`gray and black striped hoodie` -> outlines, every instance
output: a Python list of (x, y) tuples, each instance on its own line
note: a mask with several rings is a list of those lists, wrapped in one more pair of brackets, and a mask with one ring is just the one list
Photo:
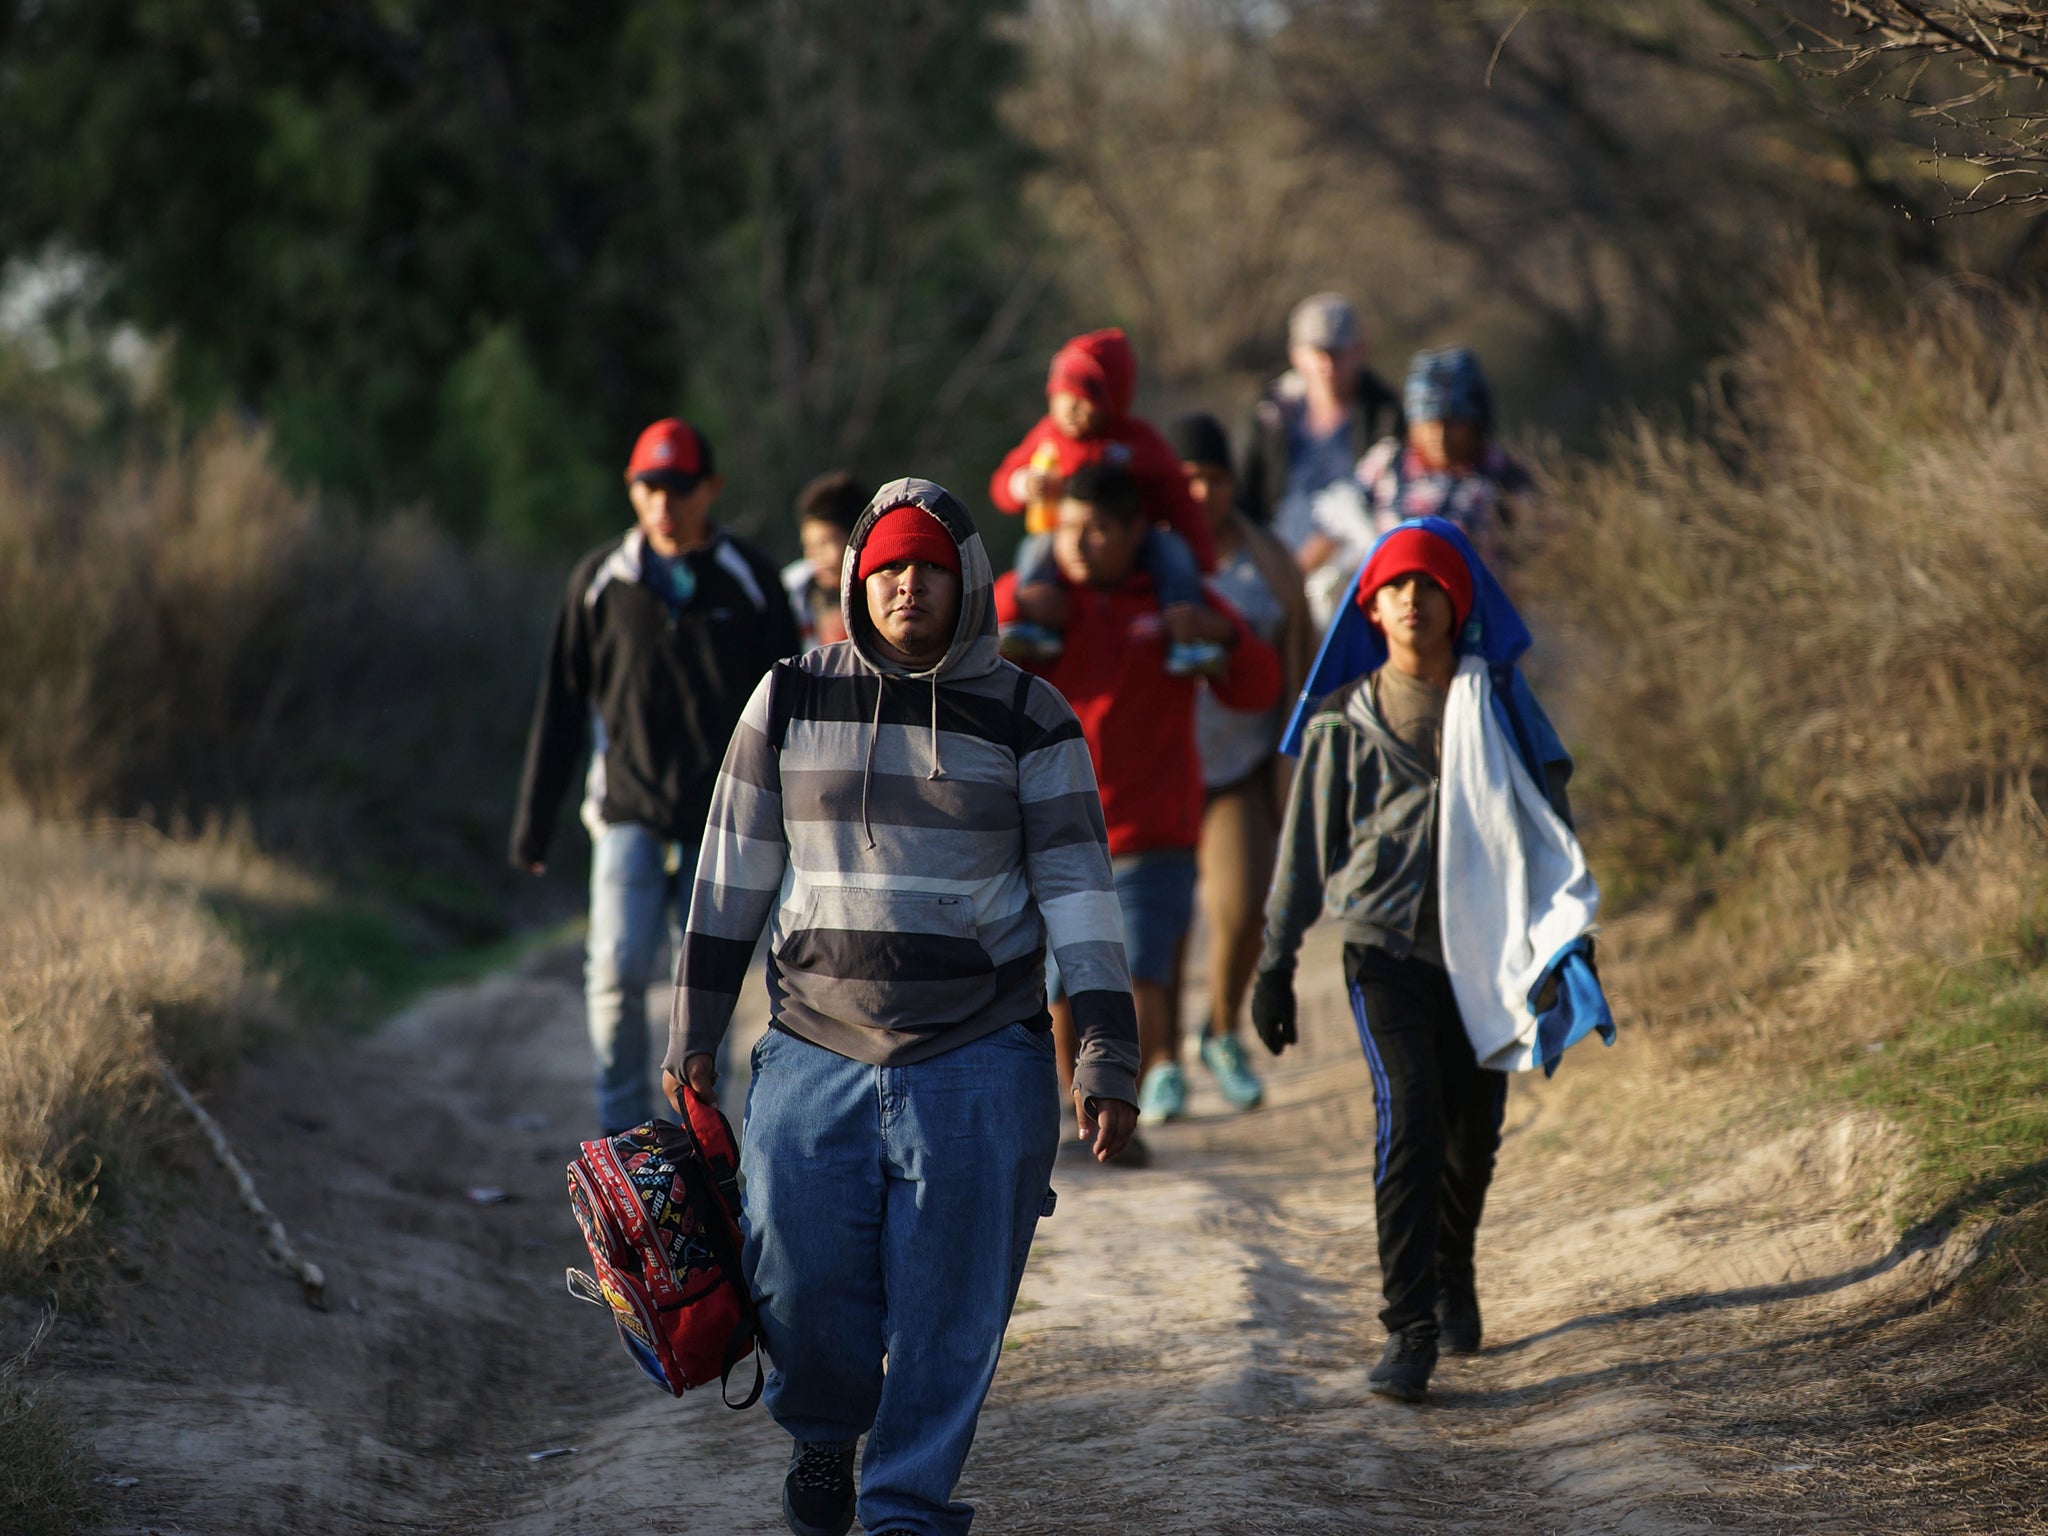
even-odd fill
[[(933, 1057), (1013, 1023), (1046, 1019), (1045, 947), (1056, 956), (1081, 1040), (1076, 1085), (1091, 1097), (1134, 1102), (1138, 1055), (1133, 1002), (1101, 806), (1088, 750), (1073, 712), (1055, 688), (1004, 661), (998, 652), (990, 562), (969, 514), (947, 491), (925, 480), (902, 479), (880, 489), (853, 531), (842, 571), (842, 599), (852, 638), (775, 665), (753, 694), (729, 745), (711, 802), (679, 963), (666, 1066), (680, 1076), (686, 1056), (714, 1051), (727, 1027), (763, 924), (769, 931), (768, 987), (775, 1026), (857, 1061), (896, 1066)], [(868, 532), (880, 515), (904, 504), (920, 507), (943, 526), (961, 551), (961, 612), (952, 644), (936, 668), (913, 674), (878, 654), (856, 570)]]

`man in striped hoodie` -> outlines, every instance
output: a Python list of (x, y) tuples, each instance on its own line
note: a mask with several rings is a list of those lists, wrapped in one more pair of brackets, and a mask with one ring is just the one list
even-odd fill
[(772, 1363), (766, 1403), (796, 1443), (782, 1498), (796, 1536), (844, 1536), (855, 1516), (854, 1443), (867, 1434), (857, 1513), (874, 1536), (949, 1536), (969, 1530), (973, 1508), (950, 1498), (988, 1389), (1037, 1219), (1048, 1212), (1060, 1107), (1044, 981), (1048, 947), (1064, 979), (1080, 1041), (1073, 1096), (1079, 1132), (1107, 1162), (1135, 1126), (1136, 1023), (1101, 804), (1081, 727), (1060, 694), (999, 656), (989, 560), (965, 508), (936, 484), (909, 478), (881, 488), (853, 530), (841, 577), (850, 638), (775, 667), (753, 695), (730, 744), (712, 801), (681, 955), (664, 1082), (670, 1095), (713, 1092), (716, 1054), (765, 925), (772, 1028), (754, 1051), (744, 1133), (744, 1259)]

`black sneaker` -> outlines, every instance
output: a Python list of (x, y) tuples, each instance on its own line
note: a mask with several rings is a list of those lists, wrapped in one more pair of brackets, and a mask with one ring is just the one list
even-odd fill
[(1482, 1345), (1482, 1319), (1473, 1281), (1468, 1277), (1462, 1281), (1443, 1281), (1435, 1308), (1435, 1315), (1439, 1325), (1442, 1351), (1452, 1355), (1473, 1355), (1480, 1352)]
[(784, 1481), (782, 1501), (786, 1523), (795, 1536), (846, 1536), (854, 1521), (856, 1491), (852, 1472), (856, 1446), (797, 1442)]
[(1428, 1319), (1390, 1335), (1381, 1359), (1368, 1375), (1368, 1389), (1375, 1394), (1410, 1403), (1424, 1401), (1430, 1376), (1437, 1361), (1438, 1347), (1436, 1324)]

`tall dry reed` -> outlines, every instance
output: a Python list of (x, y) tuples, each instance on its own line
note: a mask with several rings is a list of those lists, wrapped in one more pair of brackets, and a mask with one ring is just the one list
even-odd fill
[(1795, 274), (1780, 302), (1753, 321), (1700, 397), (1700, 420), (1688, 430), (1637, 421), (1602, 460), (1565, 467), (1556, 484), (1558, 524), (1527, 573), (1548, 641), (1547, 692), (1582, 757), (1576, 792), (1606, 866), (1645, 891), (1680, 870), (1718, 879), (1771, 843), (1847, 876), (1895, 857), (1930, 860), (1977, 809), (2048, 761), (2048, 318), (2031, 306), (1950, 286), (1903, 289), (1880, 308), (1829, 295), (1811, 273)]

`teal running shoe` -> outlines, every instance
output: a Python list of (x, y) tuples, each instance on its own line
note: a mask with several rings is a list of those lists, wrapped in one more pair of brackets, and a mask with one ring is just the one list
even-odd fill
[(1200, 1049), (1201, 1059), (1211, 1072), (1224, 1099), (1235, 1108), (1246, 1110), (1259, 1106), (1263, 1099), (1263, 1086), (1250, 1069), (1242, 1046), (1234, 1035), (1211, 1035), (1202, 1039)]
[(1147, 1124), (1160, 1124), (1180, 1117), (1186, 1111), (1187, 1093), (1183, 1070), (1178, 1063), (1161, 1063), (1150, 1070), (1143, 1079), (1139, 1092), (1140, 1121)]
[(1178, 677), (1206, 676), (1210, 677), (1221, 676), (1229, 668), (1229, 653), (1221, 644), (1211, 641), (1202, 640), (1169, 644), (1165, 661), (1165, 670), (1171, 675)]
[(1019, 621), (1001, 627), (999, 634), (999, 651), (1004, 658), (1016, 663), (1050, 663), (1063, 655), (1064, 641), (1059, 632), (1040, 625)]

